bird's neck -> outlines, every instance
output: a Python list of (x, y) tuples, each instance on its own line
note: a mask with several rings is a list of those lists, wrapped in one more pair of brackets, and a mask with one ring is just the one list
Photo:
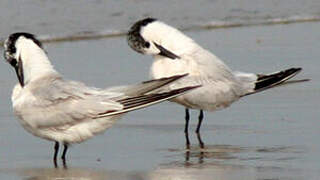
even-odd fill
[(179, 56), (179, 55), (187, 53), (191, 53), (194, 49), (199, 48), (199, 45), (189, 37), (187, 36), (177, 29), (165, 24), (161, 22), (157, 22), (150, 25), (148, 26), (151, 28), (144, 28), (142, 31), (142, 35), (147, 39), (153, 39), (155, 43), (159, 44), (160, 45)]
[(58, 74), (56, 70), (54, 69), (47, 56), (43, 50), (37, 46), (31, 47), (29, 46), (22, 50), (21, 55), (23, 66), (24, 83), (27, 84), (30, 82), (45, 76)]

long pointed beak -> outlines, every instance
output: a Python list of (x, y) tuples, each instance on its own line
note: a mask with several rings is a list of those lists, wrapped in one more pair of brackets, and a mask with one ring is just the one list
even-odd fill
[(154, 43), (155, 45), (160, 51), (159, 55), (160, 55), (173, 59), (179, 59), (181, 58), (170, 51), (166, 49), (160, 45), (159, 45), (156, 43)]
[(22, 88), (24, 85), (24, 78), (23, 71), (23, 67), (21, 59), (20, 59), (17, 64), (18, 65), (14, 66), (16, 73), (17, 76), (20, 84)]

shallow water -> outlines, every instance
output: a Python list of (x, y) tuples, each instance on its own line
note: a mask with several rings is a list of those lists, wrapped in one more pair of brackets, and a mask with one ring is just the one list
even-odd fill
[[(17, 81), (13, 70), (2, 61), (0, 68), (0, 115), (1, 119), (0, 134), (0, 179), (228, 179), (232, 180), (271, 179), (318, 179), (320, 173), (319, 111), (319, 71), (320, 23), (305, 23), (299, 24), (268, 26), (261, 26), (186, 32), (191, 37), (223, 59), (234, 70), (267, 73), (295, 66), (305, 68), (298, 78), (312, 78), (311, 82), (286, 86), (243, 98), (227, 109), (213, 113), (207, 113), (202, 128), (202, 138), (205, 143), (205, 149), (199, 149), (196, 134), (190, 133), (192, 145), (190, 151), (185, 151), (183, 130), (184, 124), (184, 108), (168, 102), (142, 110), (128, 114), (104, 134), (78, 145), (74, 145), (67, 154), (68, 169), (54, 169), (51, 160), (54, 144), (32, 136), (23, 129), (12, 114), (10, 99), (12, 87)], [(133, 83), (147, 79), (151, 58), (137, 54), (128, 47), (124, 37), (95, 40), (46, 44), (44, 45), (56, 69), (68, 78), (83, 81), (91, 86), (103, 87)], [(192, 111), (192, 130), (195, 130), (197, 111)]]

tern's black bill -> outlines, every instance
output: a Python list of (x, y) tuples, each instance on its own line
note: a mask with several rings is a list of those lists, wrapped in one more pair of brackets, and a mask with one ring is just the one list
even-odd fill
[(159, 45), (156, 43), (154, 43), (155, 45), (160, 51), (159, 55), (160, 55), (173, 59), (179, 59), (180, 57), (171, 52), (160, 45)]
[(24, 85), (24, 78), (23, 71), (23, 67), (21, 59), (17, 62), (19, 63), (14, 66), (17, 76), (18, 79), (21, 86), (22, 88)]

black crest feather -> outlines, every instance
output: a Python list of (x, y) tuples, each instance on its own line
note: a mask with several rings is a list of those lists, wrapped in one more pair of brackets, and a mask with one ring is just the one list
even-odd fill
[(136, 22), (130, 29), (127, 35), (127, 38), (129, 46), (135, 50), (140, 53), (143, 53), (143, 48), (148, 48), (150, 45), (150, 43), (146, 41), (145, 40), (141, 35), (141, 29), (148, 24), (153, 22), (157, 20), (157, 19), (149, 17)]
[(18, 33), (14, 33), (9, 36), (7, 40), (5, 45), (6, 49), (6, 51), (10, 53), (10, 54), (14, 54), (16, 51), (16, 49), (15, 44), (19, 37), (24, 36), (25, 38), (33, 40), (38, 46), (42, 48), (42, 45), (40, 41), (32, 34), (24, 32), (16, 32)]

